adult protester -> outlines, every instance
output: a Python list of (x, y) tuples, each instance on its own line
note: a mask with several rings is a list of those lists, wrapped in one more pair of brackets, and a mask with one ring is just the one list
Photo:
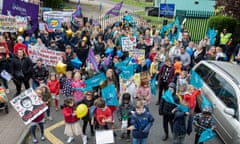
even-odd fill
[(26, 56), (30, 56), (29, 55), (27, 48), (25, 44), (23, 44), (24, 40), (25, 39), (21, 36), (18, 36), (17, 39), (17, 43), (14, 45), (13, 52), (16, 56), (17, 53), (19, 48), (20, 49), (21, 48), (24, 52)]
[(32, 75), (32, 62), (30, 58), (26, 56), (24, 50), (20, 48), (17, 51), (16, 55), (11, 61), (10, 67), (10, 71), (13, 77), (13, 81), (16, 87), (17, 92), (16, 92), (15, 96), (19, 95), (21, 92), (21, 86), (23, 82), (26, 90), (27, 89), (30, 87), (29, 81)]
[(39, 86), (41, 85), (39, 84), (46, 84), (47, 82), (47, 81), (49, 74), (48, 68), (43, 64), (43, 60), (40, 58), (38, 59), (37, 59), (36, 63), (33, 67), (32, 72), (33, 73), (32, 76), (32, 88), (35, 89)]

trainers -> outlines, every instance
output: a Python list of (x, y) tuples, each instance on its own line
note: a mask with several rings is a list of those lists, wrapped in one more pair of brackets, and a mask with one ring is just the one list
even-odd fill
[(45, 137), (43, 135), (41, 138), (41, 141), (44, 141), (45, 139)]
[(8, 90), (7, 88), (5, 92), (7, 93), (5, 94), (7, 94), (11, 93), (10, 92), (9, 88)]
[(50, 117), (49, 115), (48, 120), (52, 121), (53, 120), (51, 116)]
[(38, 143), (38, 140), (35, 138), (32, 139), (33, 143)]
[(74, 139), (74, 137), (72, 136), (70, 136), (67, 141), (67, 143), (71, 143)]
[(87, 136), (86, 135), (82, 135), (82, 138), (83, 144), (87, 144)]

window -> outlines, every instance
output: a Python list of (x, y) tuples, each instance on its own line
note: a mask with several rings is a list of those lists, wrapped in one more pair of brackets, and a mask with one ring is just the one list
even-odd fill
[(210, 88), (212, 89), (215, 94), (227, 107), (232, 108), (236, 111), (238, 106), (237, 103), (236, 93), (235, 92), (232, 86), (224, 79), (218, 74), (214, 72), (209, 79), (208, 83), (207, 83)]
[(195, 72), (199, 74), (200, 76), (201, 78), (202, 76), (203, 81), (207, 83), (209, 75), (210, 75), (211, 72), (212, 74), (212, 70), (205, 65), (204, 64), (200, 64), (195, 70)]

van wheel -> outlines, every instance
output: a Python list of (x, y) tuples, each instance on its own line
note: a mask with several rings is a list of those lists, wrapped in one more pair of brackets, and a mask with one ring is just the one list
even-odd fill
[(7, 105), (5, 108), (5, 113), (7, 113), (8, 115), (9, 110)]

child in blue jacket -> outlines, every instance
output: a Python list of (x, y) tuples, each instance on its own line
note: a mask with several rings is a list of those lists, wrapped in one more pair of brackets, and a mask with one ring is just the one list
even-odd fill
[(136, 112), (134, 113), (133, 114), (131, 118), (131, 123), (130, 121), (131, 126), (126, 129), (131, 130), (132, 130), (132, 144), (147, 144), (147, 140), (149, 133), (150, 130), (153, 124), (154, 120), (153, 116), (149, 113), (151, 112), (147, 112), (144, 107), (144, 102), (142, 101), (137, 101), (136, 106)]

